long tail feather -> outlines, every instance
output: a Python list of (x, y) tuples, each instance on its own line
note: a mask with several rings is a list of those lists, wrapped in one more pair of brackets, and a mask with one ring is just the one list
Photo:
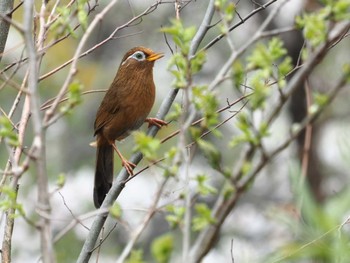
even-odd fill
[(100, 207), (106, 195), (111, 187), (113, 180), (113, 156), (114, 152), (113, 147), (109, 144), (97, 145), (96, 157), (96, 168), (95, 172), (94, 193), (94, 204), (96, 208)]

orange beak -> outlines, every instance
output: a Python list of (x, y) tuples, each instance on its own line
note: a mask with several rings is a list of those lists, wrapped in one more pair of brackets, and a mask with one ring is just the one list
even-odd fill
[(155, 61), (163, 57), (165, 55), (162, 53), (154, 53), (152, 54), (148, 57), (147, 58), (148, 61)]

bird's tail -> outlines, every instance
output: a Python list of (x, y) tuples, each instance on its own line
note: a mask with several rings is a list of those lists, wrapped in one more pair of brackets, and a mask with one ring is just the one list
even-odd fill
[(113, 157), (114, 151), (112, 146), (108, 143), (104, 143), (97, 146), (96, 157), (96, 168), (95, 172), (94, 191), (94, 204), (96, 208), (100, 207), (106, 195), (111, 187), (113, 180)]

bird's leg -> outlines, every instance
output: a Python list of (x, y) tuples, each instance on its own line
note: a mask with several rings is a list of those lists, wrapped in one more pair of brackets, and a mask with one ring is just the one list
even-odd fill
[(149, 125), (147, 126), (149, 127), (153, 125), (157, 126), (158, 128), (162, 128), (160, 127), (168, 125), (168, 123), (160, 119), (154, 118), (146, 118), (145, 121), (146, 123), (147, 121)]
[(117, 153), (118, 155), (121, 160), (122, 164), (130, 176), (133, 176), (133, 169), (137, 166), (134, 163), (130, 162), (125, 158), (124, 157), (118, 149), (114, 141), (112, 144), (112, 146)]

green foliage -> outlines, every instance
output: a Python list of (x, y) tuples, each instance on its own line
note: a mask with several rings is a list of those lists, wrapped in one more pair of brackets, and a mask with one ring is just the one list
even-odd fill
[(169, 70), (175, 78), (172, 84), (175, 88), (187, 88), (191, 85), (192, 76), (200, 71), (202, 67), (206, 60), (206, 52), (199, 52), (191, 58), (188, 57), (189, 55), (191, 41), (196, 31), (196, 27), (184, 27), (181, 20), (171, 20), (171, 26), (163, 28), (162, 31), (171, 35), (175, 44), (176, 44), (180, 51), (173, 55), (169, 61), (168, 66)]
[[(287, 52), (286, 48), (283, 46), (283, 42), (278, 38), (273, 38), (266, 44), (259, 43), (249, 56), (247, 58), (247, 70), (256, 70), (250, 80), (249, 84), (254, 91), (249, 98), (249, 102), (253, 110), (265, 108), (267, 99), (271, 92), (271, 88), (269, 84), (269, 79), (276, 79), (279, 88), (283, 88), (286, 84), (285, 76), (289, 73), (292, 68), (292, 61), (290, 57), (286, 56)], [(241, 79), (243, 73), (239, 74)]]
[(350, 82), (350, 64), (344, 64), (343, 67), (343, 72), (346, 78), (346, 80), (349, 84)]
[(218, 169), (220, 168), (221, 154), (217, 147), (210, 142), (202, 139), (197, 139), (196, 142), (204, 154), (205, 156), (209, 161), (211, 165), (214, 169)]
[(83, 86), (80, 82), (76, 81), (75, 81), (69, 85), (68, 90), (68, 99), (67, 103), (60, 108), (60, 111), (65, 114), (70, 114), (72, 109), (76, 106), (82, 103), (82, 94)]
[(240, 60), (236, 60), (233, 64), (232, 67), (232, 71), (231, 69), (232, 74), (231, 76), (232, 80), (236, 87), (237, 88), (238, 88), (244, 83), (245, 73), (246, 75), (244, 67), (241, 61)]
[[(236, 6), (232, 1), (224, 0), (216, 0), (214, 4), (217, 11), (220, 12), (222, 19), (226, 25), (230, 24), (233, 20), (235, 16), (236, 12)], [(227, 29), (228, 30), (227, 26), (221, 26), (220, 28), (222, 33), (226, 34), (228, 33)]]
[(174, 228), (181, 224), (183, 217), (185, 213), (185, 209), (184, 207), (180, 207), (173, 205), (168, 205), (166, 208), (166, 209), (169, 213), (166, 217), (166, 219), (172, 228)]
[(121, 207), (118, 203), (114, 202), (113, 206), (109, 208), (109, 211), (111, 215), (115, 218), (120, 218), (122, 215), (122, 211)]
[(182, 108), (180, 103), (174, 103), (172, 107), (173, 108), (171, 112), (166, 116), (166, 120), (170, 121), (175, 120), (176, 120), (181, 116), (182, 112)]
[(0, 137), (5, 138), (10, 146), (15, 146), (13, 147), (19, 146), (19, 142), (17, 133), (15, 131), (12, 123), (8, 118), (4, 116), (0, 116)]
[(78, 3), (77, 8), (77, 17), (80, 24), (83, 28), (85, 30), (87, 29), (88, 21), (88, 15), (84, 7), (85, 5), (88, 1), (86, 0), (78, 0), (77, 3)]
[(196, 214), (197, 215), (193, 217), (192, 222), (192, 227), (193, 231), (199, 231), (211, 224), (215, 224), (216, 222), (215, 218), (212, 217), (210, 208), (205, 204), (203, 203), (199, 203), (195, 205)]
[(201, 126), (207, 128), (208, 128), (212, 127), (218, 123), (218, 114), (216, 111), (218, 106), (218, 102), (216, 97), (213, 93), (209, 91), (207, 86), (197, 86), (193, 87), (193, 102), (197, 110), (201, 111), (201, 112), (203, 116), (203, 121), (201, 122)]
[(206, 196), (211, 194), (215, 194), (217, 193), (217, 189), (213, 187), (207, 183), (208, 179), (208, 178), (206, 175), (202, 174), (201, 175), (197, 175), (196, 180), (198, 184), (197, 189), (198, 193), (203, 196)]
[(206, 53), (203, 51), (199, 51), (201, 52), (196, 53), (196, 55), (191, 58), (190, 63), (191, 74), (193, 75), (199, 72), (202, 68), (202, 67), (206, 61)]
[[(172, 84), (175, 88), (179, 88), (179, 89), (188, 87), (187, 74), (188, 70), (189, 72), (188, 66), (188, 62), (186, 58), (183, 54), (179, 53), (175, 53), (170, 59), (168, 65), (169, 70), (170, 72), (175, 78)], [(170, 69), (175, 66), (177, 68), (175, 69)]]
[(152, 160), (156, 159), (157, 153), (161, 145), (161, 144), (160, 140), (147, 135), (143, 132), (139, 131), (135, 131), (134, 133), (133, 131), (134, 142), (135, 140), (136, 145), (133, 150), (136, 151), (140, 151), (147, 159)]
[(247, 175), (252, 169), (252, 167), (253, 167), (251, 162), (247, 161), (245, 161), (242, 166), (241, 169), (241, 171), (243, 175)]
[(336, 21), (343, 20), (349, 20), (350, 18), (350, 0), (335, 0), (337, 1), (332, 1), (333, 4), (331, 5), (332, 13), (333, 16)]
[(56, 185), (60, 188), (61, 188), (65, 185), (66, 179), (66, 175), (64, 173), (60, 173), (62, 174), (59, 174), (57, 179), (56, 181)]
[(132, 250), (130, 255), (129, 257), (126, 261), (126, 263), (145, 263), (147, 262), (143, 260), (143, 252), (140, 248), (140, 250)]
[(304, 38), (310, 43), (312, 47), (316, 47), (322, 43), (326, 40), (327, 32), (327, 18), (330, 14), (330, 8), (324, 8), (319, 11), (308, 14), (303, 14), (302, 16), (298, 16), (295, 21), (298, 28), (302, 29)]
[(223, 194), (222, 194), (225, 199), (226, 200), (230, 198), (236, 191), (236, 190), (231, 183), (227, 183), (227, 185), (226, 183), (223, 190)]
[(186, 56), (188, 55), (190, 47), (190, 43), (194, 36), (196, 32), (196, 28), (194, 27), (184, 27), (181, 20), (177, 20), (173, 19), (171, 22), (172, 25), (170, 27), (166, 27), (162, 28), (162, 32), (170, 34), (172, 36), (173, 40), (178, 47), (183, 55)]
[(230, 147), (235, 147), (239, 144), (244, 143), (249, 143), (253, 145), (259, 145), (262, 139), (270, 135), (269, 129), (268, 125), (264, 122), (260, 123), (259, 129), (255, 132), (255, 128), (252, 123), (250, 118), (247, 114), (242, 112), (238, 115), (237, 119), (237, 123), (236, 127), (243, 133), (241, 134), (233, 137), (229, 144)]
[(334, 262), (345, 263), (349, 261), (350, 253), (349, 246), (350, 240), (349, 236), (343, 233), (342, 224), (345, 216), (348, 216), (348, 209), (350, 205), (350, 193), (347, 189), (326, 200), (324, 204), (320, 204), (315, 201), (306, 182), (300, 183), (300, 175), (292, 175), (294, 194), (298, 206), (297, 210), (300, 210), (301, 218), (283, 214), (283, 218), (288, 225), (294, 239), (290, 242), (282, 246), (277, 254), (271, 256), (270, 260), (264, 262), (298, 262), (302, 261), (325, 262)]
[(314, 103), (312, 104), (308, 110), (310, 114), (313, 114), (317, 112), (326, 105), (328, 104), (329, 98), (326, 94), (323, 94), (319, 92), (314, 92), (313, 95), (313, 99)]
[(74, 24), (74, 19), (77, 19), (80, 25), (82, 26), (83, 30), (86, 30), (88, 23), (88, 14), (85, 7), (87, 0), (79, 0), (76, 5), (73, 6), (77, 8), (75, 8), (64, 6), (58, 6), (56, 10), (58, 18), (56, 20), (53, 24), (51, 28), (54, 32), (57, 39), (58, 38), (64, 35), (69, 34), (76, 39), (77, 35), (74, 30), (77, 25)]
[(250, 80), (250, 85), (251, 87), (254, 91), (249, 98), (249, 103), (253, 110), (262, 109), (266, 108), (266, 102), (268, 97), (271, 93), (271, 89), (269, 85), (265, 81), (265, 79), (263, 75), (261, 75), (262, 71), (260, 71), (254, 75)]
[(57, 19), (52, 26), (52, 30), (54, 30), (56, 34), (56, 38), (58, 38), (66, 34), (70, 34), (74, 37), (76, 37), (76, 35), (73, 28), (70, 23), (70, 14), (71, 10), (70, 9), (66, 7), (62, 7), (58, 6), (57, 9), (58, 18)]
[(273, 70), (272, 65), (276, 63), (276, 61), (282, 57), (287, 54), (287, 50), (283, 46), (283, 42), (278, 38), (272, 38), (267, 45), (263, 44), (264, 43), (259, 43), (253, 51), (251, 55), (247, 59), (248, 63), (247, 67), (250, 71), (250, 69), (259, 69), (264, 71), (264, 76), (267, 77), (271, 76)]
[(10, 187), (5, 185), (0, 188), (0, 191), (3, 196), (7, 196), (7, 198), (3, 198), (0, 202), (0, 210), (4, 211), (10, 209), (14, 209), (16, 212), (16, 214), (15, 214), (11, 216), (18, 217), (19, 215), (24, 216), (25, 216), (25, 212), (22, 204), (21, 204), (16, 201), (17, 199), (17, 192)]
[(174, 237), (170, 234), (166, 234), (164, 235), (159, 237), (152, 242), (151, 249), (152, 254), (156, 261), (156, 262), (161, 263), (166, 263), (170, 261), (171, 256), (174, 246)]
[(168, 163), (166, 167), (168, 168), (165, 171), (165, 176), (174, 176), (176, 175), (178, 171), (178, 167), (177, 164), (173, 164), (173, 160), (176, 155), (178, 151), (178, 148), (176, 147), (172, 147), (167, 151), (165, 152), (164, 157), (167, 163)]

